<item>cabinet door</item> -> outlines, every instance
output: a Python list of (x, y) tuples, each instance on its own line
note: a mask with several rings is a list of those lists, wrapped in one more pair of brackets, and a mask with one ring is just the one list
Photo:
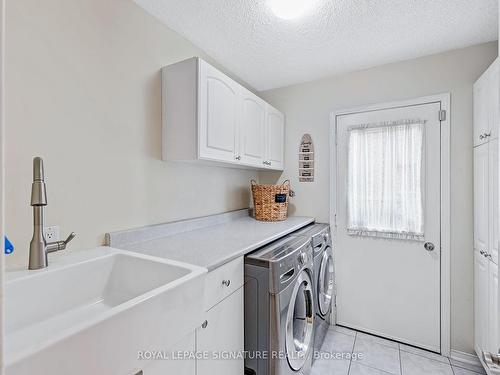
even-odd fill
[(488, 143), (489, 161), (489, 178), (488, 176), (489, 184), (489, 249), (487, 249), (488, 253), (490, 254), (493, 261), (498, 264), (499, 244), (500, 239), (499, 236), (499, 198), (498, 200), (499, 192), (499, 171), (498, 148), (499, 146), (498, 139), (493, 139)]
[(485, 143), (488, 139), (483, 136), (489, 132), (489, 121), (488, 109), (489, 105), (488, 94), (488, 72), (487, 72), (476, 81), (473, 87), (473, 122), (474, 146), (476, 146)]
[(489, 320), (488, 311), (489, 307), (488, 300), (488, 260), (479, 251), (475, 250), (474, 253), (474, 346), (478, 356), (482, 355), (482, 351), (486, 349), (487, 345), (487, 336), (488, 318)]
[(198, 152), (200, 158), (210, 159), (224, 161), (234, 161), (236, 156), (236, 139), (237, 125), (239, 117), (239, 86), (228, 77), (200, 59), (199, 64), (199, 107), (198, 112), (199, 130), (198, 134), (199, 146)]
[[(241, 353), (244, 349), (244, 329), (243, 288), (241, 287), (231, 295), (215, 306), (207, 312), (207, 323), (205, 328), (201, 327), (196, 330), (196, 344), (198, 352), (214, 353), (218, 355), (226, 353), (231, 354), (236, 354)], [(197, 360), (197, 375), (232, 375), (244, 373), (244, 362), (242, 358), (234, 359), (225, 359), (212, 358)]]
[(269, 164), (267, 166), (272, 169), (277, 169), (282, 170), (284, 167), (284, 141), (285, 131), (284, 122), (285, 122), (283, 114), (270, 106), (268, 106), (267, 109), (266, 131), (267, 151), (267, 155), (266, 160)]
[(499, 130), (499, 125), (500, 117), (499, 112), (500, 102), (499, 93), (500, 89), (499, 68), (499, 63), (498, 58), (492, 65), (490, 69), (488, 78), (489, 94), (488, 110), (489, 120), (489, 131), (490, 135), (489, 139), (494, 139), (498, 138)]
[(498, 304), (498, 265), (491, 261), (489, 261), (488, 284), (489, 298), (488, 296), (489, 308), (489, 316), (488, 337), (489, 341), (488, 350), (492, 353), (499, 353), (499, 327)]
[(262, 167), (265, 156), (266, 147), (265, 142), (266, 108), (266, 103), (252, 93), (243, 88), (241, 97), (242, 105), (242, 109), (239, 133), (240, 133), (240, 150), (239, 155), (243, 163), (254, 165), (258, 167)]
[[(162, 359), (152, 360), (148, 366), (144, 368), (142, 374), (145, 375), (165, 375), (172, 374), (195, 375), (196, 371), (196, 363), (194, 359), (187, 354), (195, 352), (195, 336), (194, 331), (192, 333), (165, 352), (169, 357), (169, 359)], [(174, 356), (175, 354), (175, 358), (171, 358)]]
[(489, 247), (489, 194), (488, 190), (489, 186), (489, 180), (488, 176), (489, 172), (489, 164), (488, 145), (487, 143), (474, 148), (474, 249), (481, 251), (487, 251)]

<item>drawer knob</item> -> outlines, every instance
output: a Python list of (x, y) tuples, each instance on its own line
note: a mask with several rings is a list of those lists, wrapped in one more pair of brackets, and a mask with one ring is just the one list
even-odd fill
[(231, 281), (229, 280), (224, 280), (222, 281), (222, 285), (223, 285), (227, 287), (229, 287), (231, 283)]
[(208, 324), (208, 321), (206, 320), (202, 323), (202, 327), (203, 329), (207, 328)]

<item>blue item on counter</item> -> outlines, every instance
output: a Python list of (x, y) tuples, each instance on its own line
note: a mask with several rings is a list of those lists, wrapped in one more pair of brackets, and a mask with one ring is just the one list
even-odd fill
[(4, 242), (4, 253), (6, 254), (10, 254), (14, 252), (14, 247), (12, 243), (11, 243), (7, 237), (8, 236), (4, 236), (5, 241)]

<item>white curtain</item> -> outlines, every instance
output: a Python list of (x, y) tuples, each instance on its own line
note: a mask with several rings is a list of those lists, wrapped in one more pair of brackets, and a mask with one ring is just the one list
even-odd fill
[(403, 120), (395, 122), (359, 125), (349, 129), (347, 187), (348, 222), (347, 229), (349, 234), (414, 240), (424, 239), (423, 184), (423, 152), (425, 121), (417, 120)]

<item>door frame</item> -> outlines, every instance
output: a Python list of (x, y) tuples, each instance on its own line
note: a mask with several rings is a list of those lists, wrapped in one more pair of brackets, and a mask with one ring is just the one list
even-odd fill
[(441, 292), (440, 301), (440, 320), (441, 330), (440, 337), (441, 355), (449, 357), (451, 352), (451, 278), (450, 255), (450, 226), (451, 221), (450, 208), (450, 125), (451, 121), (450, 104), (450, 92), (411, 99), (346, 108), (332, 111), (330, 117), (330, 222), (334, 229), (335, 234), (332, 241), (335, 247), (337, 226), (336, 220), (337, 202), (337, 167), (337, 117), (351, 114), (427, 104), (440, 103), (441, 109), (446, 111), (446, 117), (441, 122), (441, 146), (440, 150), (441, 190), (440, 218), (441, 246), (440, 273)]

